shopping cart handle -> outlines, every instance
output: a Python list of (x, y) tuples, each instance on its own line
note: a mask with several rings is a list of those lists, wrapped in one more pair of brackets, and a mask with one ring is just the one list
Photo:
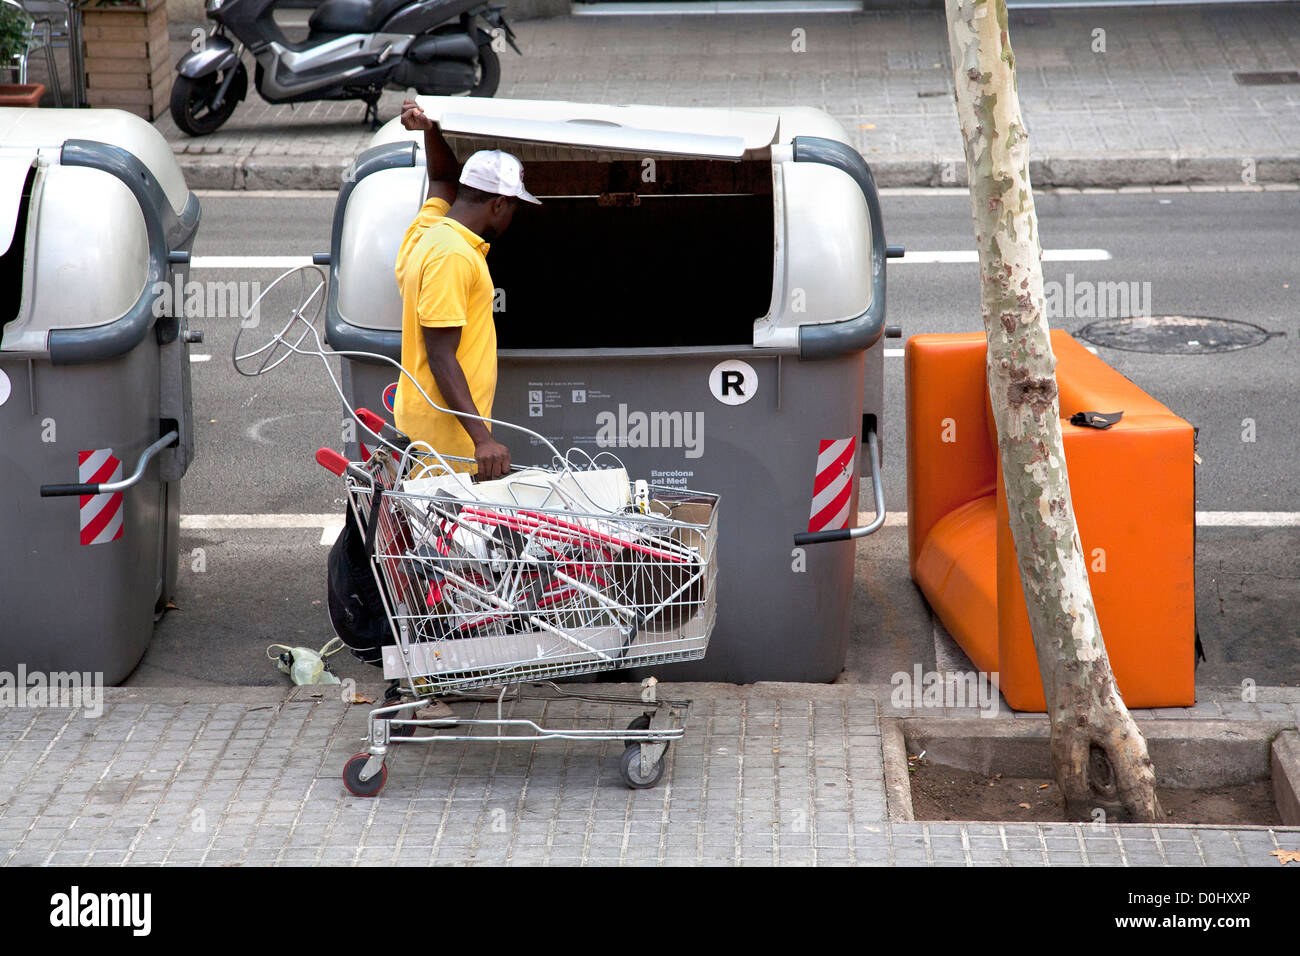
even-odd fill
[(406, 449), (410, 444), (410, 438), (379, 415), (366, 408), (358, 408), (355, 412), (357, 419), (369, 430), (400, 449)]
[(388, 423), (380, 416), (367, 408), (358, 408), (356, 411), (357, 418), (368, 428), (377, 434), (382, 433), (382, 431)]
[(340, 477), (345, 473), (350, 463), (346, 457), (333, 449), (322, 447), (315, 454), (315, 460), (327, 470)]

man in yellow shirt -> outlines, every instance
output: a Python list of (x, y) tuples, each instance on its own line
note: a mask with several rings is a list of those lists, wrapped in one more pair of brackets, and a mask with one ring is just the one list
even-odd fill
[(495, 290), (485, 259), (491, 243), (507, 229), (520, 200), (540, 204), (523, 186), (522, 164), (512, 155), (497, 150), (476, 152), (461, 167), (435, 124), (412, 100), (403, 103), (402, 122), (407, 129), (423, 129), (429, 172), (428, 198), (401, 241), (395, 271), (403, 299), (402, 365), (437, 404), (457, 414), (448, 414), (432, 408), (404, 375), (399, 380), (393, 414), (398, 428), (414, 439), (427, 442), (442, 455), (474, 460), (479, 479), (499, 478), (510, 471), (510, 454), (480, 418), (490, 418), (497, 379), (496, 335), (492, 308)]

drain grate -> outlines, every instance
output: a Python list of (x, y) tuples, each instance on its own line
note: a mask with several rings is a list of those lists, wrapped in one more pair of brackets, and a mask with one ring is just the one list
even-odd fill
[(1261, 72), (1236, 72), (1232, 74), (1235, 82), (1240, 85), (1249, 86), (1280, 85), (1285, 84), (1300, 84), (1300, 72), (1294, 71), (1263, 71)]
[(1127, 351), (1179, 355), (1198, 355), (1240, 350), (1256, 346), (1281, 333), (1274, 333), (1251, 323), (1212, 317), (1169, 315), (1165, 316), (1140, 316), (1096, 321), (1080, 329), (1076, 335), (1095, 345)]

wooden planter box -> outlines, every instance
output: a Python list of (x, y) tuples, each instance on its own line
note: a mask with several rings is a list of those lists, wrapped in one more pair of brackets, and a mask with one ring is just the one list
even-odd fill
[(45, 89), (44, 84), (0, 84), (0, 107), (37, 107)]
[(124, 109), (152, 121), (168, 109), (172, 78), (165, 0), (142, 0), (129, 4), (107, 4), (100, 0), (91, 0), (82, 9), (87, 101), (92, 106)]

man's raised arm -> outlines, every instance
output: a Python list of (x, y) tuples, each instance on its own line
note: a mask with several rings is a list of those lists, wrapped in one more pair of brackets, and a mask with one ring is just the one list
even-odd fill
[(415, 101), (407, 99), (403, 102), (401, 116), (402, 126), (409, 130), (423, 130), (429, 182), (427, 198), (438, 197), (450, 204), (455, 200), (461, 168), (460, 163), (442, 135), (437, 123), (427, 116)]

